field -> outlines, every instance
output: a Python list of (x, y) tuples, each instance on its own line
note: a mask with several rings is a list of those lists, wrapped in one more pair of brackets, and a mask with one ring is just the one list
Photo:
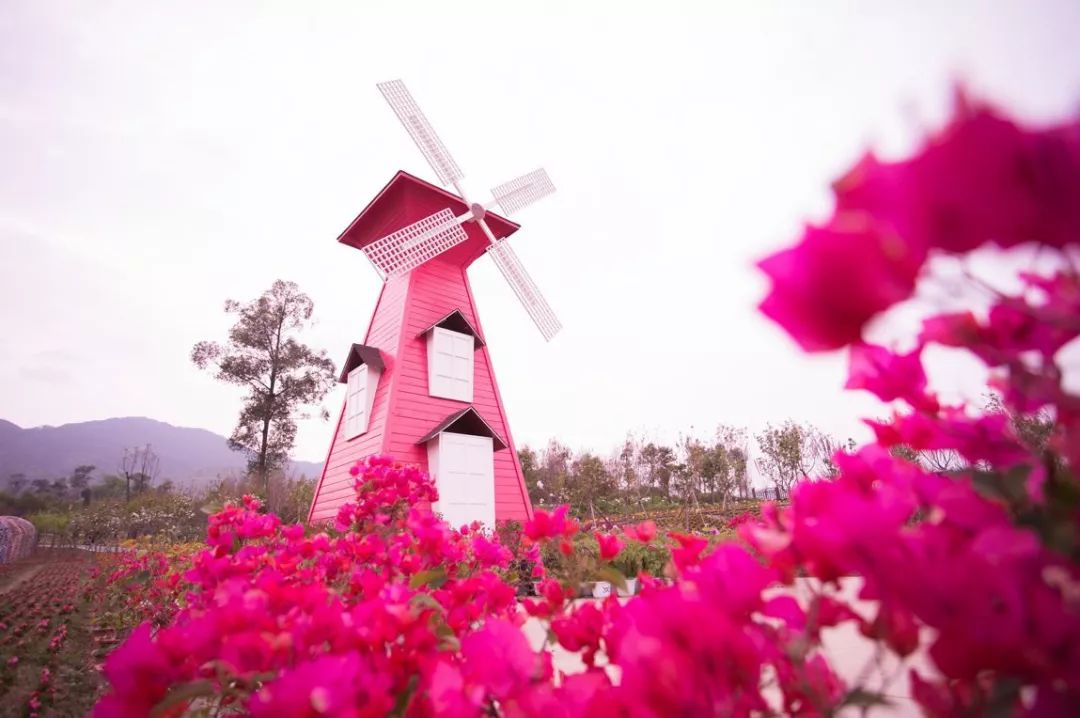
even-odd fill
[(0, 716), (83, 716), (89, 710), (102, 688), (99, 667), (101, 657), (117, 640), (110, 630), (95, 630), (94, 576), (97, 563), (94, 555), (82, 551), (42, 549), (28, 559), (0, 567)]

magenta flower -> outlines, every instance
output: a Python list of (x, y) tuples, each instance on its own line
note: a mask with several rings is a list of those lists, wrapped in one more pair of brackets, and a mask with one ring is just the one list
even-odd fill
[(387, 715), (395, 703), (390, 691), (391, 685), (388, 676), (372, 673), (357, 653), (322, 657), (298, 665), (267, 685), (257, 693), (250, 706), (252, 716), (256, 718), (287, 715), (299, 718), (315, 718), (321, 716), (337, 718), (374, 718)]
[(836, 349), (860, 340), (864, 325), (874, 316), (911, 295), (923, 256), (903, 243), (897, 235), (878, 231), (864, 220), (846, 219), (824, 227), (807, 226), (800, 244), (759, 261), (758, 267), (772, 280), (772, 288), (759, 307), (764, 314), (777, 323), (806, 351), (812, 352)]
[(883, 401), (888, 402), (901, 399), (917, 409), (935, 414), (939, 407), (937, 400), (926, 392), (927, 379), (920, 358), (921, 349), (917, 349), (907, 354), (896, 354), (882, 347), (859, 342), (851, 346), (849, 358), (849, 373), (845, 388), (868, 390)]
[(597, 532), (595, 536), (598, 543), (600, 559), (608, 561), (615, 558), (621, 551), (624, 545), (615, 534), (605, 534)]
[(657, 534), (657, 527), (655, 522), (651, 520), (646, 520), (634, 525), (624, 527), (624, 532), (628, 538), (647, 544), (653, 541)]
[(492, 619), (487, 621), (480, 629), (467, 635), (462, 642), (462, 655), (465, 660), (466, 676), (470, 682), (480, 685), (495, 698), (502, 700), (512, 697), (527, 686), (531, 681), (544, 678), (550, 671), (550, 665), (545, 665), (540, 656), (532, 651), (519, 627), (505, 620)]

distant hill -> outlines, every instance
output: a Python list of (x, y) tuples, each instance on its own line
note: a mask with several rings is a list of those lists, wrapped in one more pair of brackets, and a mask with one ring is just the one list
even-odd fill
[[(22, 428), (11, 422), (0, 419), (0, 486), (6, 485), (10, 474), (23, 473), (29, 479), (67, 477), (76, 465), (89, 464), (98, 467), (93, 476), (116, 473), (124, 449), (150, 444), (160, 460), (159, 482), (170, 478), (178, 486), (202, 486), (223, 473), (245, 468), (244, 454), (229, 450), (225, 437), (203, 429), (179, 427), (144, 417), (124, 417), (68, 424), (56, 427)], [(323, 467), (318, 463), (297, 461), (292, 464), (291, 471), (317, 478)]]

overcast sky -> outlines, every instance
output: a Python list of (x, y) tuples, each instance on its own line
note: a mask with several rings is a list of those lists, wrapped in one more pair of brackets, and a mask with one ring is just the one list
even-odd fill
[[(221, 308), (226, 297), (249, 301), (279, 278), (294, 280), (314, 299), (318, 324), (305, 338), (340, 363), (350, 342), (362, 341), (381, 283), (362, 254), (334, 239), (398, 168), (435, 179), (375, 87), (375, 82), (402, 77), (464, 170), (467, 190), (486, 200), (488, 188), (543, 165), (560, 191), (522, 213), (513, 246), (565, 325), (553, 342), (544, 342), (494, 267), (482, 259), (469, 271), (515, 440), (536, 445), (555, 435), (573, 446), (606, 452), (631, 429), (665, 439), (691, 427), (704, 434), (721, 422), (759, 429), (767, 420), (806, 419), (839, 436), (862, 436), (857, 419), (884, 411), (869, 398), (843, 393), (844, 357), (807, 357), (753, 309), (766, 288), (752, 261), (796, 239), (801, 223), (828, 213), (828, 183), (870, 146), (890, 155), (905, 152), (923, 127), (940, 123), (954, 78), (1030, 121), (1053, 121), (1080, 104), (1080, 2), (1066, 2), (762, 3), (591, 2), (475, 3), (66, 2), (1, 0), (0, 25), (0, 417), (28, 427), (134, 414), (229, 434), (239, 407), (239, 393), (191, 366), (189, 349), (199, 339), (222, 339), (229, 323)], [(940, 389), (976, 395), (979, 375), (962, 362), (941, 361), (933, 375)], [(323, 460), (333, 427), (313, 419), (300, 426), (296, 457)], [(344, 396), (340, 386), (326, 401), (335, 418)], [(899, 334), (899, 319), (874, 330), (883, 338)]]

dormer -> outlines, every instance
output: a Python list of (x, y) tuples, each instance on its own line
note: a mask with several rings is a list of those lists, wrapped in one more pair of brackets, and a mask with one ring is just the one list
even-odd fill
[(426, 337), (427, 350), (429, 395), (470, 403), (473, 399), (474, 371), (474, 351), (485, 344), (479, 333), (459, 310), (455, 310), (419, 333), (419, 337)]
[(339, 377), (339, 383), (346, 383), (347, 389), (344, 422), (344, 436), (346, 440), (362, 435), (367, 431), (375, 394), (384, 366), (382, 358), (378, 349), (360, 344), (352, 344)]

